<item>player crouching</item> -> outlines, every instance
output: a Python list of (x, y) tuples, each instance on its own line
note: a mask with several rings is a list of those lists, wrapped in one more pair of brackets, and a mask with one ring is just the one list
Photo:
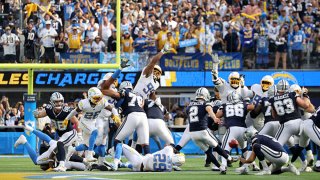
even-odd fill
[[(277, 174), (285, 172), (291, 172), (297, 175), (300, 175), (300, 173), (293, 164), (289, 163), (288, 167), (283, 167), (283, 165), (287, 164), (289, 160), (289, 157), (282, 145), (275, 139), (273, 137), (266, 135), (257, 134), (257, 130), (256, 130), (251, 126), (245, 131), (244, 135), (244, 139), (251, 139), (252, 152), (248, 159), (240, 158), (241, 163), (252, 163), (257, 156), (259, 160), (263, 167), (263, 170), (255, 175), (264, 175)], [(246, 174), (248, 173), (248, 169), (246, 168), (239, 173)], [(270, 166), (266, 165), (268, 160), (271, 164)]]

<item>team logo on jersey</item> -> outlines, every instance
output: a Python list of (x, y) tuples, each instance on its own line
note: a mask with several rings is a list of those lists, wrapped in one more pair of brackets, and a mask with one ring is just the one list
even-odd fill
[(280, 71), (282, 72), (276, 72), (271, 75), (275, 81), (277, 81), (283, 79), (287, 80), (288, 81), (293, 83), (294, 84), (298, 84), (298, 82), (296, 78), (291, 73), (284, 71)]

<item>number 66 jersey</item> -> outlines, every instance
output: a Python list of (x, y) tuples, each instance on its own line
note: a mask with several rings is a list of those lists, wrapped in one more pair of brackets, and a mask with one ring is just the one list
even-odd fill
[(282, 95), (277, 95), (270, 99), (269, 100), (270, 103), (272, 107), (276, 113), (279, 120), (280, 124), (282, 124), (291, 120), (300, 119), (301, 117), (301, 113), (298, 107), (298, 105), (296, 101), (297, 96), (295, 92), (291, 92), (289, 93), (285, 93)]

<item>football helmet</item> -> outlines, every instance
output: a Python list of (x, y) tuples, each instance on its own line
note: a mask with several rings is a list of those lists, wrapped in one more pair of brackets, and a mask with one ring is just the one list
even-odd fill
[(88, 91), (88, 97), (91, 103), (96, 104), (98, 104), (102, 99), (103, 95), (101, 91), (96, 87), (91, 87)]
[(210, 99), (210, 94), (208, 90), (206, 88), (202, 87), (198, 89), (197, 90), (195, 94), (196, 99), (204, 99), (205, 101), (209, 101)]
[(185, 155), (182, 153), (178, 153), (180, 154), (173, 154), (172, 159), (172, 164), (176, 166), (182, 166), (185, 162)]
[(291, 92), (295, 92), (299, 95), (303, 94), (302, 93), (302, 90), (300, 86), (298, 84), (294, 84), (290, 86), (289, 91)]
[(236, 89), (237, 88), (240, 86), (240, 79), (241, 81), (240, 74), (237, 72), (232, 72), (231, 74), (230, 72), (228, 79), (230, 86)]
[(277, 86), (277, 93), (284, 93), (288, 91), (290, 86), (288, 81), (283, 79), (282, 79), (277, 83), (276, 88)]
[(62, 94), (58, 92), (54, 92), (51, 96), (50, 99), (50, 103), (55, 109), (60, 110), (62, 109), (64, 102), (64, 98)]
[(268, 92), (268, 97), (269, 99), (273, 97), (277, 94), (277, 87), (274, 85), (273, 85), (269, 87)]
[[(101, 81), (100, 79), (97, 86), (100, 90), (101, 89), (101, 85), (105, 79), (106, 80), (107, 80), (112, 77), (113, 73), (107, 73), (107, 75), (106, 73)], [(118, 79), (116, 79), (113, 84), (116, 88), (118, 85)]]
[(244, 134), (244, 139), (246, 140), (250, 139), (258, 133), (258, 132), (253, 126), (249, 126), (251, 127), (247, 128)]
[(131, 82), (127, 81), (124, 81), (120, 84), (119, 89), (119, 90), (126, 89), (131, 89), (132, 91), (133, 87), (132, 85)]
[(234, 91), (227, 96), (227, 101), (233, 104), (236, 104), (243, 101), (242, 97), (235, 91)]
[(154, 67), (153, 76), (154, 80), (156, 81), (160, 80), (162, 72), (162, 70), (160, 66), (159, 65), (155, 65)]
[(265, 92), (266, 91), (270, 88), (269, 87), (274, 85), (274, 79), (271, 77), (273, 76), (267, 75), (262, 78), (260, 83), (263, 91)]

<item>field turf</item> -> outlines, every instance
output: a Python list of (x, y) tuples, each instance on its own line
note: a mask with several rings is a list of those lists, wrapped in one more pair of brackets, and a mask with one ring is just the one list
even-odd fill
[[(291, 173), (284, 173), (280, 175), (262, 176), (255, 176), (253, 172), (250, 172), (251, 175), (239, 175), (233, 171), (236, 168), (229, 168), (227, 174), (228, 175), (219, 175), (219, 172), (215, 172), (211, 171), (211, 168), (204, 168), (204, 162), (203, 157), (191, 157), (193, 158), (187, 156), (186, 163), (182, 167), (184, 171), (177, 172), (159, 173), (149, 172), (132, 172), (128, 169), (121, 169), (117, 172), (107, 172), (93, 171), (89, 172), (69, 171), (63, 173), (47, 172), (42, 171), (39, 167), (34, 165), (29, 158), (0, 157), (0, 180), (23, 179), (74, 179), (81, 180), (90, 179), (94, 180), (101, 179), (131, 179), (148, 180), (159, 179), (163, 180), (172, 179), (187, 179), (200, 180), (207, 179), (230, 180), (248, 180), (252, 179), (287, 180), (319, 180), (320, 173), (314, 172), (303, 172), (300, 176), (296, 176)], [(234, 167), (238, 166), (238, 163), (233, 163)]]

